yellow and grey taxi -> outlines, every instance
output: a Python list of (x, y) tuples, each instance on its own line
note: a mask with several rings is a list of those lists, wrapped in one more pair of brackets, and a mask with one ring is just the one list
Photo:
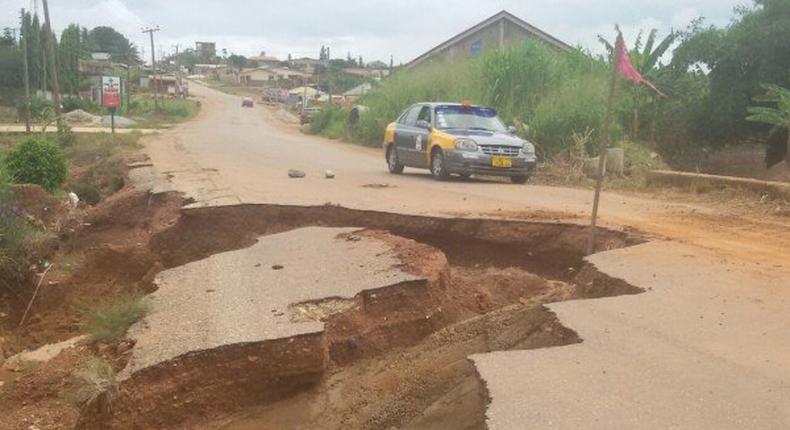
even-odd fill
[(505, 126), (498, 117), (495, 109), (463, 103), (418, 103), (405, 110), (396, 121), (388, 125), (385, 132), (384, 149), (389, 171), (394, 174), (401, 174), (405, 167), (429, 169), (434, 177), (443, 181), (453, 175), (464, 177), (480, 175), (509, 177), (513, 183), (523, 184), (535, 173), (536, 167), (535, 149), (533, 144), (515, 135), (515, 129)]

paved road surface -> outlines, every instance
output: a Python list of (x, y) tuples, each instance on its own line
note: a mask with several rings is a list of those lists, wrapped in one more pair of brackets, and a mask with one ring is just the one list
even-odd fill
[(790, 309), (790, 273), (753, 264), (745, 265), (680, 244), (656, 242), (594, 255), (589, 260), (605, 273), (647, 290), (645, 294), (553, 304), (549, 306), (566, 326), (574, 329), (584, 343), (529, 351), (510, 351), (477, 355), (472, 358), (482, 378), (486, 380), (492, 400), (487, 413), (490, 430), (553, 429), (790, 429)]
[(290, 337), (323, 331), (323, 323), (316, 321), (295, 322), (291, 320), (289, 306), (325, 298), (352, 299), (359, 293), (419, 279), (396, 268), (402, 263), (394, 254), (391, 246), (380, 240), (360, 236), (351, 242), (337, 236), (355, 232), (354, 228), (322, 228), (312, 227), (263, 237), (252, 247), (220, 254), (163, 272), (157, 276), (158, 290), (146, 298), (152, 308), (150, 314), (130, 328), (129, 337), (135, 341), (132, 358), (123, 373), (127, 375), (195, 351), (204, 351), (235, 344), (243, 344)]
[[(208, 204), (265, 203), (320, 205), (330, 202), (348, 207), (421, 214), (518, 216), (544, 216), (565, 218), (578, 222), (586, 222), (592, 198), (592, 190), (529, 185), (523, 186), (492, 182), (436, 182), (425, 171), (406, 169), (406, 175), (389, 175), (381, 151), (304, 135), (292, 126), (286, 126), (268, 109), (260, 105), (252, 109), (242, 109), (240, 99), (194, 83), (192, 90), (202, 102), (203, 109), (196, 121), (189, 122), (148, 140), (147, 151), (161, 172), (170, 173), (177, 188)], [(601, 214), (605, 223), (635, 227), (654, 234), (723, 251), (747, 259), (786, 264), (788, 259), (780, 258), (790, 247), (790, 222), (778, 225), (738, 220), (736, 226), (731, 226), (732, 219), (718, 216), (718, 210), (701, 206), (604, 193)], [(287, 178), (287, 170), (294, 168), (304, 170), (308, 175), (306, 179), (295, 180)], [(333, 180), (324, 180), (324, 169), (332, 169), (338, 176)], [(390, 184), (390, 188), (364, 188), (371, 184)], [(737, 230), (737, 236), (727, 232), (731, 228)]]
[[(717, 428), (790, 428), (788, 405), (790, 322), (788, 291), (790, 287), (790, 230), (787, 222), (752, 220), (732, 217), (713, 208), (607, 193), (603, 197), (602, 217), (606, 224), (628, 226), (672, 240), (591, 257), (603, 272), (653, 290), (639, 296), (573, 302), (553, 306), (562, 322), (578, 332), (585, 341), (576, 346), (519, 353), (499, 353), (474, 357), (493, 398), (489, 413), (491, 428), (523, 428), (530, 420), (559, 428), (674, 428), (708, 428), (708, 420)], [(149, 140), (146, 148), (157, 170), (173, 178), (167, 185), (193, 196), (199, 205), (257, 203), (321, 205), (330, 202), (353, 208), (448, 216), (550, 217), (584, 223), (593, 194), (587, 190), (487, 182), (436, 182), (425, 173), (409, 170), (402, 177), (388, 174), (380, 151), (308, 137), (281, 123), (265, 108), (241, 109), (239, 98), (193, 84), (192, 91), (200, 97), (204, 108), (197, 119)], [(301, 180), (287, 179), (287, 170), (302, 169), (309, 175)], [(323, 179), (324, 168), (337, 172), (337, 180)], [(389, 184), (387, 188), (366, 188), (367, 184)]]

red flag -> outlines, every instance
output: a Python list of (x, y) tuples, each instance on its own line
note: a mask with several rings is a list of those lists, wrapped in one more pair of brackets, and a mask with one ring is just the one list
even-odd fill
[(634, 68), (631, 62), (629, 53), (622, 35), (618, 29), (618, 35), (616, 43), (615, 51), (615, 66), (620, 76), (626, 79), (637, 83), (641, 83), (649, 87), (655, 91), (660, 95), (666, 97), (654, 84), (643, 78), (641, 74)]

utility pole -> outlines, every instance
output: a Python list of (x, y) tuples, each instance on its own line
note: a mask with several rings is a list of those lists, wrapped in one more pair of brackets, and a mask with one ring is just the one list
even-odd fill
[(177, 90), (177, 97), (181, 98), (182, 91), (182, 87), (181, 68), (180, 63), (179, 52), (180, 44), (175, 44), (175, 62), (176, 68)]
[(31, 129), (30, 122), (30, 97), (29, 76), (28, 63), (27, 40), (28, 35), (25, 29), (25, 9), (21, 8), (21, 28), (20, 33), (21, 47), (23, 55), (23, 71), (24, 75), (23, 77), (25, 92), (25, 120), (26, 132), (30, 133)]
[(328, 99), (329, 107), (333, 106), (332, 105), (332, 86), (331, 88), (332, 83), (331, 62), (331, 52), (329, 47), (327, 47), (327, 65), (326, 69), (328, 74), (327, 85), (328, 95)]
[(46, 39), (46, 45), (48, 53), (53, 89), (53, 102), (55, 106), (55, 112), (57, 119), (58, 131), (61, 127), (61, 120), (60, 115), (61, 111), (60, 100), (60, 90), (58, 78), (58, 73), (53, 41), (54, 34), (51, 29), (51, 24), (47, 0), (42, 0), (45, 18), (45, 25), (46, 29), (45, 33)]
[(152, 68), (152, 72), (154, 88), (154, 96), (155, 110), (158, 111), (159, 109), (158, 94), (158, 87), (159, 83), (156, 78), (156, 64), (154, 42), (154, 32), (161, 31), (157, 25), (155, 28), (146, 28), (141, 31), (144, 33), (148, 33), (150, 37), (151, 53)]

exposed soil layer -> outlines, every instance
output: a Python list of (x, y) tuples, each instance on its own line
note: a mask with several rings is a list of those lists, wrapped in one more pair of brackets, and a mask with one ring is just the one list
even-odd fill
[[(324, 320), (325, 334), (195, 353), (123, 382), (111, 408), (84, 408), (80, 428), (203, 428), (231, 423), (229, 428), (359, 428), (423, 428), (439, 422), (458, 422), (453, 428), (481, 428), (487, 396), (466, 356), (492, 350), (550, 346), (579, 341), (572, 332), (561, 327), (542, 303), (578, 298), (637, 293), (633, 287), (598, 275), (594, 268), (582, 266), (586, 231), (582, 226), (532, 222), (435, 218), (353, 210), (333, 206), (313, 207), (250, 205), (182, 210), (180, 195), (122, 192), (89, 212), (83, 225), (64, 237), (49, 284), (42, 291), (29, 324), (14, 333), (17, 350), (62, 340), (81, 332), (82, 309), (125, 296), (151, 292), (156, 273), (219, 253), (249, 246), (260, 236), (307, 226), (358, 227), (369, 229), (359, 233), (389, 241), (403, 262), (402, 269), (428, 279), (420, 286), (403, 285), (362, 293), (349, 302), (293, 304), (291, 318), (302, 305), (299, 317)], [(77, 425), (75, 407), (62, 402), (51, 388), (63, 383), (69, 370), (38, 388), (40, 397), (13, 422), (22, 426), (31, 416), (48, 415), (54, 401), (61, 409), (59, 425), (68, 429)], [(600, 251), (638, 243), (640, 239), (619, 231), (601, 230)], [(16, 381), (23, 389), (37, 391), (38, 372), (34, 370)], [(15, 394), (0, 400), (4, 407), (19, 408), (31, 404)], [(261, 406), (248, 427), (232, 413)], [(124, 351), (104, 348), (105, 356), (121, 370)], [(74, 367), (49, 363), (40, 369)]]

